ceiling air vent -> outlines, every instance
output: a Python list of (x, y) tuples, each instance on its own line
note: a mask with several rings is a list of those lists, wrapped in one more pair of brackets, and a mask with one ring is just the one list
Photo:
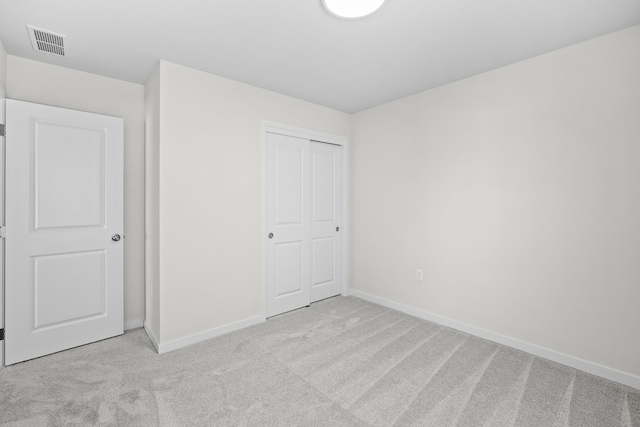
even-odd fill
[(28, 25), (27, 25), (30, 37), (34, 50), (61, 56), (65, 56), (64, 45), (64, 35), (59, 34), (46, 30), (41, 29)]

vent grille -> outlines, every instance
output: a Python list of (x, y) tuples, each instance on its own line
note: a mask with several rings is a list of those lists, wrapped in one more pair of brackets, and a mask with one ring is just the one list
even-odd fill
[(64, 35), (41, 29), (27, 25), (33, 48), (37, 51), (52, 54), (59, 56), (65, 56)]

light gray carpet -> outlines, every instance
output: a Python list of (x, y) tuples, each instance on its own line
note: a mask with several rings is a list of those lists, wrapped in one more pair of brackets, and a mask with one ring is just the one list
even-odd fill
[(3, 425), (34, 426), (110, 424), (128, 426), (142, 425), (345, 426), (517, 426), (640, 427), (640, 390), (636, 390), (490, 342), (351, 297), (337, 297), (273, 318), (262, 324), (163, 355), (156, 355), (144, 331), (138, 329), (119, 337), (9, 367), (0, 370), (0, 421)]

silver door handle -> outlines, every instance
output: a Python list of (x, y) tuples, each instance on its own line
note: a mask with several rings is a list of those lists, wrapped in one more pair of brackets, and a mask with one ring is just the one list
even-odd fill
[(111, 239), (112, 239), (112, 241), (116, 242), (120, 240), (121, 238), (122, 237), (118, 234), (114, 234)]

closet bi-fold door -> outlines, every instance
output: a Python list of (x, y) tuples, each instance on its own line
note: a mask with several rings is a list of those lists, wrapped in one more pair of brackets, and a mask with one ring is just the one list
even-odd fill
[(266, 210), (267, 240), (266, 251), (267, 317), (306, 306), (315, 301), (339, 294), (340, 290), (340, 184), (340, 147), (296, 137), (267, 132), (266, 163)]

